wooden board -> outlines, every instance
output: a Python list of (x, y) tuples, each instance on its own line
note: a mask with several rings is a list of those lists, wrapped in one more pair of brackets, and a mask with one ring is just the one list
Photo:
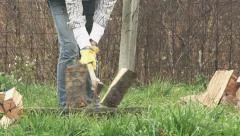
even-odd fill
[[(127, 107), (123, 108), (105, 107), (85, 107), (81, 108), (73, 108), (70, 110), (65, 110), (66, 113), (78, 113), (95, 114), (100, 114), (117, 113), (139, 113), (143, 111), (149, 109), (146, 107)], [(63, 110), (59, 108), (47, 107), (30, 107), (28, 108), (24, 108), (24, 113), (30, 113), (47, 114), (51, 113), (54, 114), (60, 114), (64, 111)]]
[(88, 71), (86, 66), (78, 63), (79, 64), (77, 64), (67, 67), (66, 72), (66, 102), (67, 108), (79, 108), (87, 105), (87, 99), (86, 101), (87, 96), (86, 85), (87, 85), (88, 75)]
[(101, 101), (101, 104), (105, 106), (112, 107), (117, 107), (119, 105), (128, 89), (132, 84), (135, 81), (136, 75), (135, 73), (125, 68), (122, 68), (117, 75), (113, 81), (108, 89), (107, 93), (105, 95)]
[(226, 88), (232, 75), (235, 72), (232, 70), (217, 70), (214, 75), (210, 81), (208, 86), (207, 89), (207, 90), (202, 98), (201, 103), (209, 107), (214, 107), (218, 105), (220, 101), (220, 100), (224, 94)]

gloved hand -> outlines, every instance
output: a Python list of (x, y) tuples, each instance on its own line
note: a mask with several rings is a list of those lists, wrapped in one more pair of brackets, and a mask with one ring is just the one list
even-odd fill
[(80, 50), (81, 57), (80, 62), (82, 64), (87, 64), (92, 63), (94, 70), (96, 70), (96, 56), (99, 52), (100, 51), (98, 47), (96, 46), (88, 46), (85, 48)]

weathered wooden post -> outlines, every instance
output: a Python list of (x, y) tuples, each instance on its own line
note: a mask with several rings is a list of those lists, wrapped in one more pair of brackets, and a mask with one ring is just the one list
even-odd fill
[(140, 0), (123, 0), (122, 22), (121, 38), (120, 47), (119, 69), (119, 72), (121, 68), (126, 68), (132, 71), (135, 71), (135, 63), (136, 47), (138, 31), (138, 16), (139, 10)]
[(138, 20), (139, 6), (140, 0), (123, 0), (122, 22), (121, 39), (120, 48), (119, 69), (119, 71), (117, 75), (111, 84), (107, 92), (103, 98), (101, 102), (104, 105), (110, 107), (116, 107), (119, 105), (128, 89), (132, 84), (133, 83), (135, 78), (136, 78), (136, 74), (134, 73), (135, 69), (135, 60), (136, 48), (138, 29)]

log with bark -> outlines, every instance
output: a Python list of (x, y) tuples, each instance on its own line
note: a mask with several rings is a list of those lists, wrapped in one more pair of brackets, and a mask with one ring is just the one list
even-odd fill
[(87, 106), (87, 101), (88, 99), (87, 94), (87, 90), (88, 72), (86, 65), (83, 65), (79, 63), (78, 64), (72, 65), (67, 67), (66, 72), (66, 104), (68, 109), (75, 108), (79, 108)]
[(7, 91), (3, 94), (4, 96), (3, 101), (1, 103), (1, 107), (0, 105), (3, 114), (4, 114), (0, 121), (0, 127), (4, 127), (5, 128), (12, 124), (14, 122), (19, 119), (22, 114), (23, 107), (22, 98), (21, 94), (14, 88), (11, 89)]
[(228, 103), (235, 104), (235, 105), (239, 103), (239, 99), (237, 98), (238, 94), (237, 92), (238, 92), (240, 85), (238, 79), (239, 79), (237, 73), (233, 70), (217, 70), (211, 79), (208, 85), (207, 90), (203, 93), (199, 95), (192, 95), (184, 97), (181, 100), (181, 102), (187, 102), (190, 100), (199, 102), (204, 105), (208, 107), (216, 107), (219, 103), (224, 104)]

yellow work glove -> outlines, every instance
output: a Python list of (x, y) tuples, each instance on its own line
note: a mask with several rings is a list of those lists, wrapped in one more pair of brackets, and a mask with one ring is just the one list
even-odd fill
[(96, 70), (96, 56), (99, 52), (100, 51), (98, 47), (96, 46), (89, 46), (84, 49), (81, 49), (80, 52), (81, 56), (80, 63), (83, 64), (87, 64), (91, 63), (93, 66), (94, 70)]

